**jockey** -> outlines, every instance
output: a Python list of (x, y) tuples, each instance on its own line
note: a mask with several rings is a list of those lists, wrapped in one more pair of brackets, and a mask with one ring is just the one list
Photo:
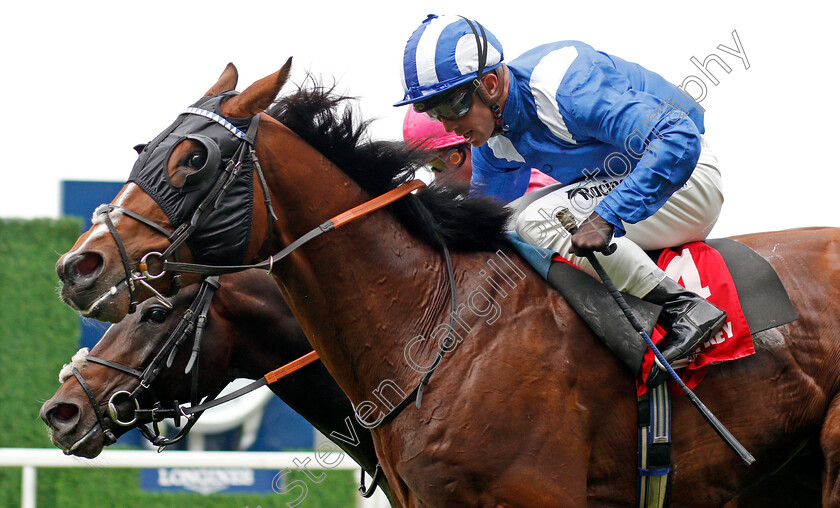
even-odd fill
[[(462, 17), (430, 15), (412, 34), (405, 47), (401, 76), (405, 96), (396, 106), (407, 104), (441, 123), (446, 132), (459, 135), (472, 145), (472, 192), (498, 198), (515, 210), (515, 231), (525, 241), (556, 252), (591, 275), (596, 276), (584, 255), (594, 252), (619, 289), (664, 307), (659, 320), (666, 330), (663, 353), (669, 363), (685, 358), (725, 324), (726, 313), (667, 277), (644, 252), (705, 239), (718, 218), (723, 200), (718, 162), (705, 141), (703, 110), (692, 98), (654, 72), (576, 41), (563, 41), (538, 46), (506, 65), (500, 41), (479, 23)], [(523, 197), (532, 167), (562, 182)], [(572, 212), (580, 224), (573, 236), (560, 226), (555, 215), (564, 209)], [(618, 250), (608, 257), (600, 253), (614, 238)], [(648, 384), (656, 384), (665, 377), (654, 368)]]
[(464, 138), (452, 132), (447, 132), (440, 122), (432, 121), (427, 115), (417, 112), (412, 108), (408, 108), (403, 124), (403, 138), (412, 146), (421, 146), (436, 153), (436, 158), (429, 163), (429, 168), (441, 178), (446, 177), (465, 184), (469, 182), (471, 177), (471, 153), (470, 146)]

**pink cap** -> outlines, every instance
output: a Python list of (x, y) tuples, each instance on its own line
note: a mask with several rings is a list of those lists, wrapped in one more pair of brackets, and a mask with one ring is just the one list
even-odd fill
[(456, 145), (466, 143), (466, 140), (453, 132), (450, 133), (446, 132), (441, 122), (433, 120), (426, 114), (415, 112), (413, 108), (409, 107), (403, 123), (403, 135), (405, 140), (416, 146), (419, 145), (429, 149), (438, 149)]

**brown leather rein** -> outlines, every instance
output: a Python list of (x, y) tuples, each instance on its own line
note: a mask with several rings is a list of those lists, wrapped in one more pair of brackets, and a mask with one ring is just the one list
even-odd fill
[[(338, 228), (400, 199), (412, 192), (425, 187), (425, 183), (418, 178), (399, 186), (381, 195), (336, 216), (332, 218), (310, 231), (276, 254), (261, 262), (248, 265), (239, 265), (219, 266), (167, 261), (163, 257), (161, 253), (151, 252), (144, 255), (138, 267), (141, 273), (148, 279), (156, 279), (168, 272), (197, 274), (202, 275), (221, 275), (251, 269), (264, 269), (271, 274), (274, 264), (289, 255), (295, 250), (320, 235)], [(160, 273), (150, 275), (148, 261), (149, 257), (156, 257), (163, 261)]]

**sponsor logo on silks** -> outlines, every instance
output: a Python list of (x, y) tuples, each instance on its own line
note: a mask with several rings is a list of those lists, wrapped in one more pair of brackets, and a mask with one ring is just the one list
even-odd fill
[(271, 492), (272, 478), (278, 473), (274, 471), (265, 471), (240, 468), (159, 468), (143, 470), (142, 479), (143, 488), (151, 490), (172, 491), (190, 491), (206, 495), (222, 492)]
[(577, 187), (567, 191), (567, 197), (570, 201), (574, 198), (578, 196), (582, 197), (585, 200), (603, 198), (620, 183), (620, 180), (614, 180), (612, 181), (608, 181), (589, 183), (591, 182), (584, 183), (583, 186)]

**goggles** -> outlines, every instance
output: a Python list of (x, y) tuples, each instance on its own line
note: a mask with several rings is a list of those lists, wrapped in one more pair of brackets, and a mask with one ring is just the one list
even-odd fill
[(433, 161), (429, 164), (432, 169), (438, 172), (449, 170), (452, 171), (456, 170), (462, 167), (465, 162), (467, 155), (466, 150), (469, 149), (466, 144), (460, 144), (442, 153)]
[(468, 86), (461, 88), (450, 94), (448, 94), (441, 98), (434, 97), (430, 100), (414, 103), (413, 107), (416, 112), (421, 113), (425, 113), (434, 120), (440, 121), (441, 119), (456, 120), (467, 115), (472, 105), (474, 94), (479, 85), (478, 80), (474, 80)]

